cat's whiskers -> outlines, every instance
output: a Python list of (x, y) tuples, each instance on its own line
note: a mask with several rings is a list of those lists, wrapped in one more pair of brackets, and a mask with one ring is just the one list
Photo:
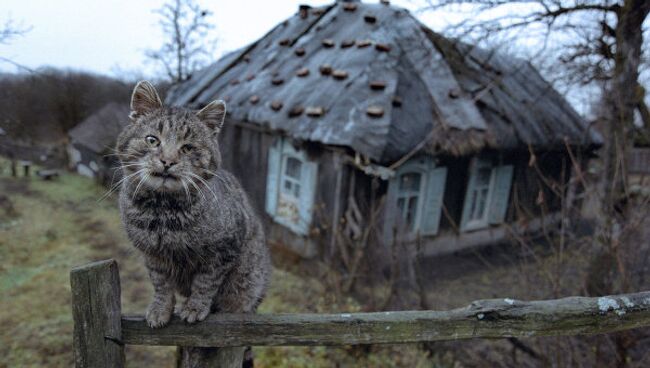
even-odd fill
[(231, 185), (222, 177), (216, 173), (204, 168), (200, 168), (200, 167), (198, 168), (208, 174), (212, 175), (212, 177), (216, 178), (222, 183), (229, 189), (232, 189)]
[(198, 193), (199, 193), (204, 201), (206, 200), (205, 194), (203, 192), (200, 188), (200, 187), (196, 185), (193, 180), (189, 179), (191, 178), (183, 177), (186, 178), (189, 183), (194, 187), (197, 192)]
[(205, 180), (198, 175), (190, 172), (188, 174), (193, 177), (197, 179), (202, 183), (203, 183), (206, 188), (211, 192), (216, 202), (217, 200), (218, 202), (218, 198), (216, 194)]
[(191, 200), (188, 187), (185, 181), (185, 177), (181, 175), (180, 180), (181, 183), (184, 189), (187, 199), (188, 202), (191, 202)]
[(141, 178), (137, 186), (136, 187), (132, 196), (132, 200), (135, 199), (136, 196), (142, 184), (148, 179), (150, 175), (149, 173), (145, 173), (145, 175), (141, 177)]
[(116, 166), (111, 167), (111, 169), (123, 169), (129, 167), (143, 167), (147, 164), (144, 163), (136, 162), (134, 163), (129, 163), (123, 164)]
[(132, 161), (127, 162), (121, 162), (120, 165), (109, 168), (114, 171), (113, 172), (110, 182), (109, 187), (112, 187), (114, 183), (115, 178), (117, 174), (118, 170), (125, 171), (124, 169), (128, 167), (135, 166), (145, 166), (145, 164), (139, 161)]
[(106, 198), (116, 190), (117, 190), (122, 183), (134, 176), (140, 174), (148, 169), (144, 168), (143, 168), (123, 178), (110, 188), (109, 191), (97, 200), (98, 203), (102, 201)]

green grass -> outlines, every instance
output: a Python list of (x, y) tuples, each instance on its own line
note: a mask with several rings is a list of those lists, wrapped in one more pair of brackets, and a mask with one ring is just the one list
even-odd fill
[[(102, 259), (115, 258), (119, 261), (122, 291), (123, 313), (143, 313), (151, 295), (151, 288), (141, 261), (123, 233), (114, 196), (98, 202), (106, 190), (94, 184), (91, 179), (72, 174), (63, 174), (58, 180), (46, 182), (36, 178), (11, 178), (4, 174), (0, 175), (0, 192), (9, 198), (17, 214), (8, 214), (0, 207), (0, 329), (0, 367), (72, 367), (72, 323), (70, 301), (69, 270), (75, 266)], [(435, 366), (414, 346), (387, 346), (370, 348), (336, 348), (314, 347), (282, 348), (255, 348), (256, 367), (404, 367)], [(275, 269), (271, 289), (260, 309), (260, 313), (283, 312), (324, 312), (355, 311), (360, 308), (351, 299), (333, 303), (327, 289), (316, 280), (303, 278), (286, 271)], [(127, 347), (127, 367), (173, 367), (175, 349), (166, 347)]]

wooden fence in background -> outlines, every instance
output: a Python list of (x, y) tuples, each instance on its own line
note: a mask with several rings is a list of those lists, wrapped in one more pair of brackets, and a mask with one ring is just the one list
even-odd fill
[(215, 366), (228, 368), (241, 366), (242, 346), (264, 346), (337, 345), (431, 342), (477, 338), (495, 338), (598, 334), (650, 326), (650, 292), (592, 298), (578, 297), (530, 302), (510, 299), (498, 299), (475, 301), (466, 307), (447, 311), (412, 311), (361, 313), (315, 314), (227, 314), (211, 315), (204, 321), (190, 326), (174, 317), (168, 326), (158, 329), (149, 328), (143, 316), (122, 316), (121, 311), (118, 264), (113, 260), (106, 260), (76, 268), (71, 271), (72, 303), (74, 322), (74, 355), (76, 367), (124, 367), (124, 344), (213, 347), (221, 347)]

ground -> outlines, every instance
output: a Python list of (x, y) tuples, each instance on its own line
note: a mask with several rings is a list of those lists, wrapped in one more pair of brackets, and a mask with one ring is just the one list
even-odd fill
[[(122, 291), (123, 313), (143, 313), (151, 295), (151, 287), (138, 254), (129, 244), (122, 229), (114, 196), (88, 178), (66, 173), (56, 180), (47, 182), (37, 178), (11, 178), (5, 161), (0, 161), (0, 220), (0, 349), (0, 367), (72, 367), (72, 320), (70, 302), (69, 272), (73, 267), (101, 259), (114, 258), (119, 262)], [(421, 274), (427, 308), (440, 310), (465, 306), (472, 300), (489, 298), (540, 299), (582, 294), (586, 256), (590, 244), (579, 245), (575, 239), (572, 246), (551, 244), (544, 246), (523, 244), (422, 260)], [(432, 345), (431, 354), (415, 345), (343, 347), (255, 348), (256, 367), (424, 367), (539, 366), (539, 360), (531, 360), (528, 353), (507, 340), (473, 340)], [(325, 277), (311, 277), (276, 252), (274, 256), (274, 269), (270, 292), (260, 308), (260, 313), (325, 312), (353, 312), (369, 307), (350, 298), (336, 297)], [(572, 366), (576, 360), (598, 359), (598, 346), (611, 345), (608, 339), (601, 343), (592, 339), (549, 338), (521, 340), (542, 355), (552, 355), (558, 366)], [(174, 367), (175, 349), (166, 347), (141, 347), (127, 346), (127, 367)], [(647, 362), (644, 357), (633, 357), (637, 362)]]
[[(122, 230), (114, 196), (110, 195), (101, 200), (107, 190), (94, 184), (91, 179), (72, 174), (64, 174), (58, 180), (45, 182), (37, 178), (11, 178), (5, 161), (0, 161), (0, 167), (5, 168), (0, 175), (0, 319), (0, 367), (68, 367), (72, 365), (72, 320), (70, 302), (69, 272), (73, 267), (101, 259), (114, 258), (119, 262), (122, 291), (123, 313), (142, 313), (150, 298), (151, 288), (139, 256), (130, 246)], [(371, 355), (364, 348), (255, 348), (256, 367), (329, 367), (333, 366), (402, 367), (431, 366), (432, 362), (415, 345), (374, 348)], [(268, 296), (260, 308), (260, 313), (281, 312), (324, 312), (355, 311), (359, 307), (351, 300), (332, 304), (328, 291), (316, 280), (302, 277), (276, 268), (273, 273), (273, 282)], [(127, 367), (174, 367), (174, 349), (165, 347), (139, 347), (127, 346)]]

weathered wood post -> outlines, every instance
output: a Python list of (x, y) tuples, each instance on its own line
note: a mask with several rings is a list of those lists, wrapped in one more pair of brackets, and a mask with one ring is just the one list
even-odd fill
[(23, 168), (23, 175), (24, 177), (28, 177), (30, 176), (30, 172), (31, 162), (29, 161), (21, 161), (21, 165)]
[(17, 163), (15, 159), (13, 157), (11, 160), (11, 176), (15, 178), (16, 176), (17, 178)]
[(72, 308), (74, 323), (73, 342), (75, 366), (79, 368), (124, 368), (124, 347), (122, 342), (120, 284), (118, 266), (116, 260), (105, 260), (74, 268), (70, 274), (72, 294)]

